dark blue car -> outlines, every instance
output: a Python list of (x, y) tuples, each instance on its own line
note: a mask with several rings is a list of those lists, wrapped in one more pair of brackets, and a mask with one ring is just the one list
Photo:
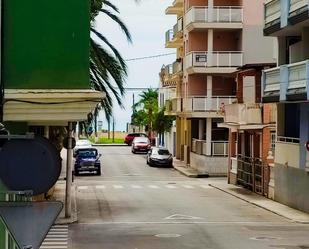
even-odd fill
[(83, 148), (85, 149), (80, 149), (76, 150), (75, 159), (74, 171), (75, 175), (79, 175), (80, 172), (86, 172), (84, 171), (91, 172), (95, 172), (98, 174), (96, 175), (101, 175), (101, 165), (100, 158), (101, 154), (98, 154), (98, 153), (97, 149), (93, 148)]

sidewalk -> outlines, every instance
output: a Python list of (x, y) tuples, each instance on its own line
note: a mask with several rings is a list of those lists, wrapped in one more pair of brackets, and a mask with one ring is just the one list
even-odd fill
[(202, 174), (200, 173), (196, 170), (187, 166), (184, 162), (177, 159), (173, 158), (173, 167), (177, 170), (184, 175), (188, 177), (195, 178), (197, 178), (208, 177), (208, 174)]
[(224, 180), (214, 182), (209, 184), (209, 185), (217, 189), (234, 196), (242, 200), (262, 208), (281, 216), (291, 220), (294, 222), (309, 224), (309, 214), (289, 207), (267, 198), (254, 193), (244, 188), (229, 184)]

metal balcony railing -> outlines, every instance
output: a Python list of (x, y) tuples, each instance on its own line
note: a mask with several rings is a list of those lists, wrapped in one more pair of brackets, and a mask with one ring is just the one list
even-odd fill
[(173, 37), (175, 37), (178, 33), (183, 31), (183, 19), (182, 17), (178, 19), (176, 24), (174, 25), (173, 30)]
[(185, 111), (194, 112), (200, 112), (211, 111), (222, 112), (222, 116), (223, 114), (225, 105), (232, 104), (235, 100), (236, 102), (236, 97), (234, 96), (221, 96), (211, 97), (201, 96), (197, 96), (195, 97), (191, 97), (184, 99), (184, 107)]
[(212, 8), (204, 7), (200, 7), (194, 6), (189, 9), (186, 14), (186, 21), (185, 25), (187, 26), (191, 23), (242, 23), (243, 21), (243, 9), (242, 7), (232, 6), (220, 6)]
[(174, 37), (174, 33), (173, 29), (169, 29), (171, 30), (166, 31), (165, 36), (166, 43), (171, 42), (172, 41)]
[(300, 143), (300, 139), (299, 138), (287, 137), (281, 136), (277, 136), (277, 142), (289, 143), (298, 144)]
[(308, 0), (290, 0), (290, 8), (289, 12), (290, 14), (296, 11), (307, 7), (308, 9)]
[(185, 56), (185, 68), (187, 69), (191, 67), (202, 67), (206, 68), (211, 67), (238, 67), (243, 65), (243, 52), (239, 51), (219, 51), (215, 52), (191, 52)]

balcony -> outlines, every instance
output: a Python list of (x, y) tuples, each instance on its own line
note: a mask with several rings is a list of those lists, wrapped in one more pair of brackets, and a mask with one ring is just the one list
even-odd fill
[(211, 146), (211, 156), (228, 156), (228, 145), (229, 145), (228, 141), (211, 141), (209, 145), (206, 140), (200, 140), (192, 138), (192, 152), (193, 152), (200, 155), (207, 155), (207, 146)]
[(184, 62), (184, 69), (187, 70), (188, 74), (201, 73), (232, 73), (236, 71), (238, 67), (243, 66), (243, 52), (239, 51), (220, 51), (216, 52), (191, 52), (186, 55)]
[[(309, 15), (308, 6), (309, 4), (307, 0), (290, 0), (285, 1), (281, 4), (281, 0), (266, 0), (265, 8), (264, 13), (265, 11), (265, 25), (264, 32), (267, 36), (278, 31), (277, 36), (280, 36), (281, 34), (280, 30), (285, 27), (299, 23), (309, 19)], [(289, 29), (289, 35), (296, 34), (298, 33), (298, 28), (293, 29)], [(280, 8), (284, 7), (284, 9)]]
[(184, 0), (174, 0), (173, 4), (171, 5), (173, 6), (169, 6), (165, 11), (165, 14), (176, 15), (182, 15), (182, 14), (184, 10)]
[(182, 79), (182, 63), (177, 61), (176, 61), (172, 64), (170, 64), (165, 67), (163, 73), (163, 77), (162, 86), (165, 87), (176, 87), (178, 83), (180, 83)]
[(185, 16), (186, 23), (185, 21), (185, 26), (188, 31), (203, 29), (215, 28), (222, 29), (242, 29), (243, 17), (243, 8), (241, 7), (227, 6), (229, 7), (223, 6), (225, 7), (216, 7), (212, 8), (202, 7), (192, 7), (186, 12)]
[(263, 98), (265, 102), (292, 101), (304, 101), (309, 100), (309, 64), (309, 60), (282, 66), (273, 69), (265, 70), (263, 73)]
[(231, 104), (235, 101), (236, 101), (236, 97), (234, 96), (223, 96), (211, 97), (201, 96), (197, 96), (195, 97), (190, 97), (183, 100), (184, 104), (184, 111), (187, 112), (215, 112), (215, 114), (221, 116), (223, 115), (225, 106)]
[(167, 31), (165, 36), (166, 40), (165, 44), (166, 48), (178, 48), (183, 46), (183, 18), (179, 18), (177, 22), (174, 26), (173, 29), (171, 29)]
[(178, 113), (176, 112), (181, 112), (181, 99), (179, 98), (173, 97), (175, 98), (173, 98), (166, 100), (165, 105), (165, 115), (175, 115)]
[(262, 124), (262, 112), (261, 108), (259, 104), (233, 104), (229, 105), (225, 105), (225, 118), (224, 123), (229, 123), (241, 125), (254, 124)]
[(292, 138), (279, 136), (278, 135), (277, 140), (275, 147), (275, 163), (277, 163), (283, 165), (287, 165), (287, 166), (299, 168), (300, 164), (300, 159), (299, 161), (300, 155), (300, 140), (297, 138)]

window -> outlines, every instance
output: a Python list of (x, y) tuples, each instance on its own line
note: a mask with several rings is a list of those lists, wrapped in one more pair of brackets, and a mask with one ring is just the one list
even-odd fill
[(271, 150), (274, 156), (275, 153), (275, 149), (276, 137), (276, 133), (275, 131), (271, 131), (270, 134), (270, 152)]

